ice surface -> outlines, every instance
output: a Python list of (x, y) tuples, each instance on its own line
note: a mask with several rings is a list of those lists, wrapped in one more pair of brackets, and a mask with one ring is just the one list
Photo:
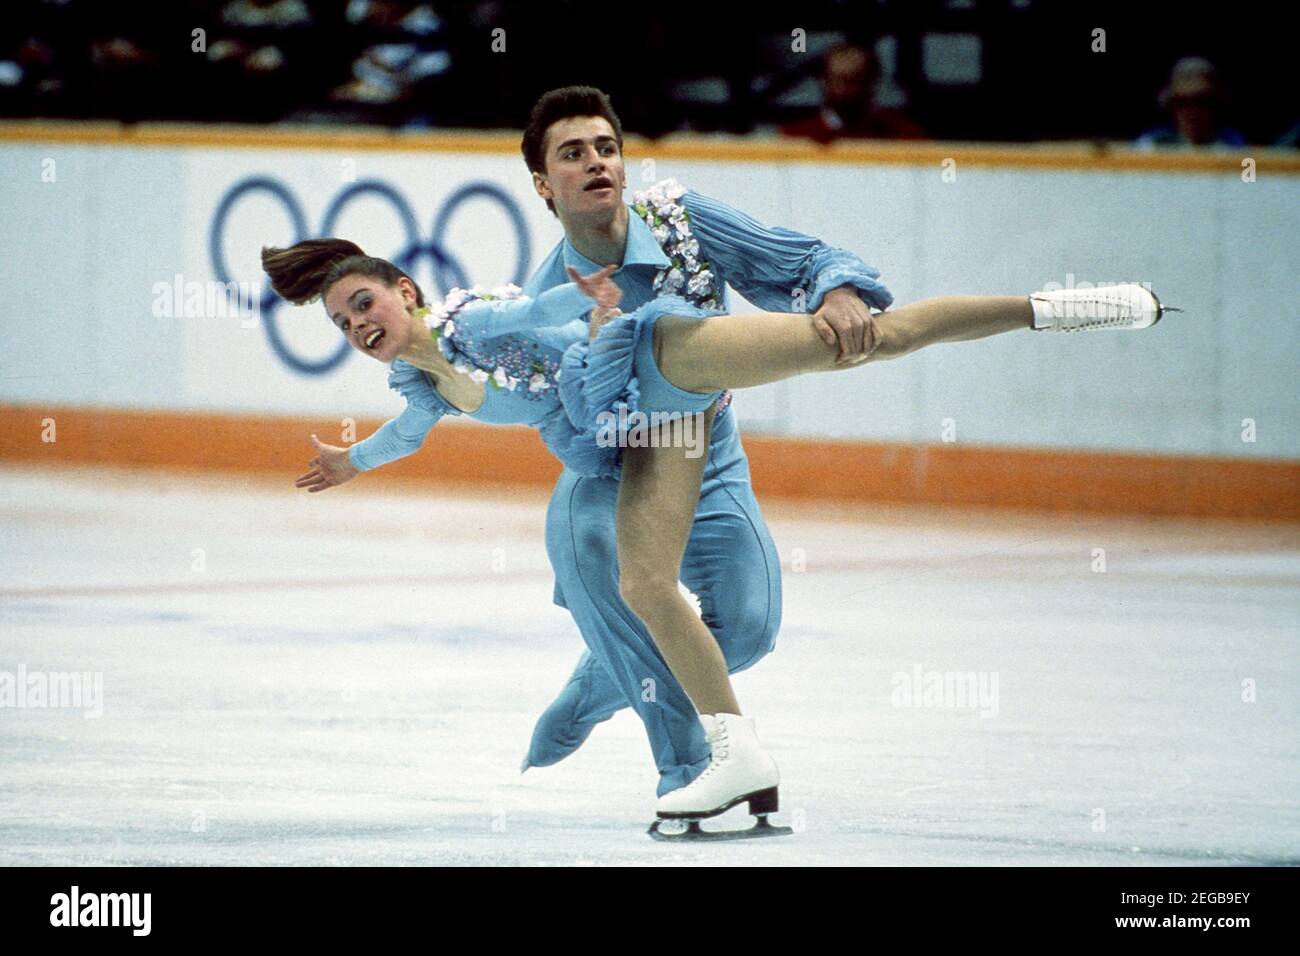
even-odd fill
[[(785, 565), (785, 621), (774, 654), (735, 678), (738, 697), (782, 771), (780, 822), (796, 827), (793, 837), (717, 845), (663, 845), (647, 838), (657, 777), (641, 725), (627, 710), (597, 729), (580, 751), (554, 767), (517, 772), (536, 718), (565, 681), (583, 646), (566, 612), (553, 606), (543, 540), (545, 495), (376, 491), (366, 477), (316, 496), (279, 484), (149, 472), (0, 468), (4, 579), (0, 594), (0, 673), (84, 672), (102, 677), (102, 717), (86, 717), (87, 707), (0, 706), (0, 864), (560, 864), (1300, 864), (1300, 666), (1300, 531), (1294, 526), (765, 503)], [(898, 706), (893, 694), (917, 670), (997, 676), (997, 707)], [(747, 823), (739, 808), (714, 826)]]

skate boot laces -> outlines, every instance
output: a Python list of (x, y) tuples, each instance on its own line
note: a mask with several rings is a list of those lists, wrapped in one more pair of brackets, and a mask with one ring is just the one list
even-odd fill
[(725, 720), (717, 718), (713, 728), (706, 736), (706, 740), (711, 744), (712, 754), (709, 766), (700, 775), (701, 779), (717, 769), (721, 761), (727, 758), (729, 751), (729, 745), (730, 741), (727, 726)]

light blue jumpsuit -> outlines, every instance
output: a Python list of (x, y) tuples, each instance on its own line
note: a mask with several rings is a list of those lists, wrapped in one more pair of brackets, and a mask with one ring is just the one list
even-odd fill
[[(617, 572), (615, 518), (618, 485), (616, 479), (584, 477), (567, 468), (558, 482), (547, 513), (546, 546), (556, 577), (554, 600), (572, 613), (587, 646), (563, 691), (538, 720), (524, 766), (550, 766), (578, 748), (594, 726), (630, 705), (645, 724), (660, 777), (658, 796), (687, 784), (708, 765), (709, 751), (696, 710), (667, 667), (644, 626), (620, 598)], [(773, 649), (781, 613), (780, 562), (752, 491), (748, 466), (731, 409), (723, 407), (714, 420), (699, 505), (682, 564), (680, 579), (700, 600), (703, 618), (717, 639), (731, 673), (744, 670)], [(712, 271), (756, 306), (769, 311), (816, 310), (828, 290), (850, 284), (869, 305), (885, 309), (892, 300), (877, 271), (852, 254), (790, 230), (770, 228), (721, 203), (688, 191), (680, 200), (689, 213), (691, 229)], [(442, 414), (456, 414), (417, 369), (395, 361), (389, 383), (408, 399), (407, 409), (349, 452), (354, 466), (365, 470), (414, 452)], [(620, 307), (626, 314), (654, 299), (653, 278), (669, 261), (647, 226), (631, 209), (623, 266), (611, 277), (624, 293)], [(533, 299), (568, 282), (567, 265), (586, 275), (600, 268), (564, 240), (548, 255), (523, 291)], [(563, 324), (563, 309), (556, 309), (556, 327), (532, 332), (558, 349), (587, 338), (586, 321), (577, 317)], [(518, 423), (539, 425), (540, 407), (529, 422), (521, 398), (502, 402), (495, 397), (472, 416), (488, 422), (519, 413)]]

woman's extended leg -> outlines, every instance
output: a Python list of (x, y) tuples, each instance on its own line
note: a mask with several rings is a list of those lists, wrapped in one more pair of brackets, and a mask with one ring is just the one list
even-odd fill
[[(625, 448), (619, 501), (618, 548), (623, 598), (644, 622), (672, 671), (705, 717), (711, 740), (724, 742), (721, 757), (716, 744), (709, 768), (687, 787), (660, 798), (660, 817), (719, 812), (740, 799), (750, 799), (751, 812), (761, 814), (776, 808), (777, 767), (758, 746), (751, 722), (740, 714), (718, 644), (677, 590), (677, 578), (700, 486), (704, 461), (688, 458), (680, 441), (659, 441), (659, 447)], [(657, 320), (651, 342), (658, 374), (680, 390), (702, 393), (769, 383), (805, 373), (836, 370), (837, 349), (824, 343), (804, 314), (766, 314), (699, 318), (665, 315)], [(873, 348), (867, 360), (897, 358), (932, 344), (969, 340), (1036, 326), (1036, 310), (1027, 297), (968, 297), (935, 298), (872, 317)]]
[[(684, 421), (665, 423), (651, 447), (624, 448), (618, 507), (618, 554), (621, 595), (647, 627), (670, 669), (702, 714), (741, 713), (729, 680), (725, 658), (712, 634), (677, 589), (678, 577), (699, 496), (705, 458), (688, 458), (680, 431)], [(805, 314), (762, 313), (755, 315), (713, 317), (705, 321), (667, 315), (655, 322), (654, 354), (660, 371), (678, 388), (702, 392), (763, 384), (807, 372), (836, 370), (836, 349), (822, 341)], [(878, 342), (871, 359), (897, 357), (936, 342), (978, 338), (1031, 325), (1032, 309), (1023, 297), (952, 297), (928, 300), (874, 318)], [(712, 410), (705, 417), (706, 427), (712, 422)]]
[[(825, 343), (812, 327), (808, 314), (763, 313), (718, 316), (702, 320), (667, 315), (656, 323), (654, 344), (657, 364), (664, 377), (681, 389), (705, 393), (723, 389), (757, 386), (806, 373), (855, 367), (835, 364), (836, 348)], [(977, 339), (1032, 326), (1033, 312), (1028, 298), (1021, 296), (955, 296), (929, 299), (872, 316), (877, 345), (866, 361), (896, 358), (933, 344)]]
[[(621, 595), (630, 608), (642, 619), (669, 667), (701, 714), (741, 713), (730, 685), (725, 657), (715, 638), (678, 589), (680, 567), (698, 503), (706, 455), (690, 456), (680, 431), (692, 422), (679, 420), (660, 425), (652, 447), (623, 448), (617, 519), (617, 544)], [(699, 415), (706, 431), (703, 447), (708, 448), (707, 435), (714, 413), (712, 409)]]

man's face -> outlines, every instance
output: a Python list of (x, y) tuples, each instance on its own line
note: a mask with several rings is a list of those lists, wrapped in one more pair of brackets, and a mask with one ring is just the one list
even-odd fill
[(611, 216), (620, 207), (626, 182), (622, 156), (611, 124), (599, 115), (563, 118), (551, 125), (544, 136), (544, 154), (545, 175), (534, 173), (534, 185), (539, 195), (552, 200), (562, 218)]
[(1170, 103), (1176, 127), (1185, 139), (1194, 144), (1204, 144), (1213, 142), (1217, 132), (1217, 120), (1215, 102), (1211, 90), (1203, 93), (1196, 93), (1175, 97)]

